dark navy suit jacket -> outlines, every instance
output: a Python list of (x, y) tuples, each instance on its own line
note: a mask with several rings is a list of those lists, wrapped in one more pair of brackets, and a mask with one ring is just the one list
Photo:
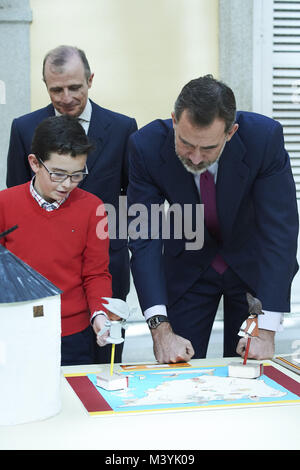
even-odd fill
[[(128, 182), (128, 162), (126, 148), (130, 134), (138, 128), (135, 119), (111, 111), (103, 108), (91, 101), (92, 111), (88, 134), (89, 139), (94, 145), (94, 149), (88, 156), (87, 163), (89, 174), (80, 185), (81, 188), (96, 195), (106, 204), (111, 204), (115, 207), (118, 215), (119, 196), (126, 194)], [(54, 109), (51, 103), (46, 107), (13, 120), (12, 124), (7, 164), (7, 186), (9, 187), (21, 184), (32, 178), (32, 173), (27, 158), (31, 150), (31, 144), (35, 128), (42, 120), (54, 115)], [(113, 289), (114, 296), (124, 299), (129, 290), (129, 258), (127, 241), (124, 237), (122, 240), (116, 239), (110, 241), (110, 270), (112, 275)], [(118, 235), (118, 226), (115, 231)]]
[[(249, 287), (262, 302), (263, 308), (270, 311), (287, 312), (290, 308), (290, 289), (292, 280), (298, 268), (296, 259), (298, 227), (298, 217), (295, 187), (288, 154), (285, 150), (281, 124), (271, 119), (254, 113), (237, 112), (238, 130), (226, 145), (219, 161), (216, 189), (217, 207), (223, 243), (219, 245), (204, 228), (204, 246), (197, 250), (187, 250), (184, 235), (180, 240), (173, 237), (163, 240), (161, 234), (151, 239), (130, 239), (130, 247), (132, 254), (132, 272), (142, 310), (161, 304), (172, 305), (203, 275), (218, 251), (227, 263)], [(142, 203), (150, 210), (150, 204), (162, 204), (166, 199), (171, 205), (179, 204), (182, 209), (185, 203), (194, 207), (201, 202), (193, 175), (186, 170), (175, 154), (172, 120), (156, 120), (133, 134), (129, 141), (129, 171), (128, 204)]]

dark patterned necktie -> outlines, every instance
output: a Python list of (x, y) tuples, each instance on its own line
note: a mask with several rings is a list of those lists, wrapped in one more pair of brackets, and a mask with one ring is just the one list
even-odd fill
[[(201, 200), (204, 205), (204, 218), (205, 224), (212, 237), (216, 239), (217, 241), (221, 241), (221, 234), (218, 220), (216, 202), (216, 191), (215, 186), (214, 177), (208, 170), (200, 175), (200, 184)], [(219, 274), (223, 274), (228, 266), (218, 253), (213, 260), (211, 265)]]

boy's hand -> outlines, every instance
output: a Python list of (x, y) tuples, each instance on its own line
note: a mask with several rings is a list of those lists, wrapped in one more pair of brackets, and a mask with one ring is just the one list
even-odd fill
[[(98, 334), (102, 329), (106, 327), (107, 323), (107, 319), (104, 314), (100, 314), (95, 316), (93, 323), (93, 328), (95, 333), (97, 337), (97, 344), (101, 347), (105, 346), (107, 343), (107, 337), (108, 339), (110, 333), (109, 329), (106, 331), (100, 336)], [(107, 315), (110, 321), (118, 321), (122, 319), (118, 316), (108, 311)]]
[(94, 318), (93, 324), (93, 328), (97, 338), (97, 344), (101, 347), (105, 346), (107, 343), (107, 339), (109, 335), (109, 330), (106, 331), (103, 335), (99, 336), (98, 335), (98, 334), (106, 325), (107, 320), (105, 316), (100, 314)]

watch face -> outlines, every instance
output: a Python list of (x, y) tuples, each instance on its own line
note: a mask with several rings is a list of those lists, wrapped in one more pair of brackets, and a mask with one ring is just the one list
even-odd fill
[(157, 325), (158, 327), (159, 322), (157, 318), (154, 317), (154, 318), (149, 319), (149, 320), (148, 324), (150, 328), (156, 328)]
[(149, 328), (154, 329), (162, 323), (162, 322), (167, 321), (168, 321), (167, 318), (166, 318), (162, 316), (160, 317), (154, 316), (148, 320), (148, 324)]

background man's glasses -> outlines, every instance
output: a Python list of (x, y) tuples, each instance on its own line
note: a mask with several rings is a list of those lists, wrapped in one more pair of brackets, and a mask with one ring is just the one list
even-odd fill
[(79, 171), (71, 174), (65, 173), (55, 172), (51, 172), (42, 161), (39, 157), (38, 160), (46, 170), (49, 174), (51, 182), (61, 182), (65, 181), (69, 177), (72, 183), (80, 183), (88, 174), (88, 170), (86, 166), (85, 171)]

